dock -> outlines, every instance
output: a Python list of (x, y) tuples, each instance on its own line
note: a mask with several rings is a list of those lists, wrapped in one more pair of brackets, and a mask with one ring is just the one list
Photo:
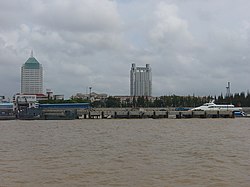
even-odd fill
[[(25, 120), (63, 120), (86, 119), (144, 119), (148, 118), (157, 119), (167, 118), (172, 119), (198, 118), (232, 118), (236, 117), (233, 112), (229, 110), (213, 111), (182, 111), (168, 110), (156, 108), (142, 108), (138, 109), (130, 108), (98, 108), (84, 109), (56, 108), (48, 109), (30, 108), (32, 109), (21, 110), (18, 114), (7, 116), (0, 115), (0, 120), (18, 119)], [(243, 116), (246, 117), (250, 117), (250, 116)]]
[(166, 110), (168, 111), (150, 110), (141, 111), (139, 110), (101, 110), (99, 109), (97, 110), (79, 111), (78, 109), (77, 113), (77, 117), (78, 115), (80, 119), (134, 119), (151, 118), (155, 119), (166, 118), (176, 119), (187, 118), (233, 118), (235, 117), (232, 111), (226, 111), (228, 110), (222, 111), (172, 111)]

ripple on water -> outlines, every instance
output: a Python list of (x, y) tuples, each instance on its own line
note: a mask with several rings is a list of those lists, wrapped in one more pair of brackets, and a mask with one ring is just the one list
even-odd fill
[(3, 186), (126, 186), (175, 186), (208, 186), (229, 187), (240, 186), (244, 187), (250, 185), (250, 140), (249, 131), (250, 124), (248, 119), (188, 119), (176, 120), (164, 119), (156, 120), (148, 119), (134, 120), (86, 120), (64, 121), (0, 121), (0, 181)]

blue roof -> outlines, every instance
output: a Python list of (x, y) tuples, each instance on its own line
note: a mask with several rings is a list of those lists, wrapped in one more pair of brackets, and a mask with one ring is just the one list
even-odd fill
[(75, 108), (75, 109), (79, 108), (83, 108), (85, 109), (90, 107), (90, 104), (88, 103), (62, 103), (58, 104), (39, 104), (39, 108), (52, 108), (56, 109), (56, 108), (60, 109), (67, 108)]

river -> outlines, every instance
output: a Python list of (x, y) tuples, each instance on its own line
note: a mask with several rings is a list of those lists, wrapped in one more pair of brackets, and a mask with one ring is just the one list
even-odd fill
[(19, 120), (7, 121), (0, 121), (0, 186), (18, 187), (23, 186), (91, 186), (95, 187), (102, 186), (167, 187), (237, 187), (250, 187), (250, 119), (244, 118), (236, 118), (234, 119), (124, 119), (120, 120), (110, 119), (55, 121), (23, 121)]

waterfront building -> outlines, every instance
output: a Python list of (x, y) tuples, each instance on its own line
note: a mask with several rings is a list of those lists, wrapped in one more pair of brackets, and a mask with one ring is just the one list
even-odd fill
[(136, 66), (133, 62), (130, 72), (130, 96), (152, 96), (152, 75), (151, 68), (149, 64), (146, 64), (146, 67), (136, 67)]
[(15, 119), (15, 117), (13, 103), (9, 103), (5, 102), (7, 103), (0, 103), (0, 120), (4, 120)]
[(29, 59), (22, 65), (21, 70), (21, 93), (24, 94), (42, 94), (43, 92), (43, 70), (42, 66), (33, 56), (33, 51), (31, 51), (31, 55)]
[(5, 97), (6, 96), (0, 96), (0, 103), (2, 103), (4, 101)]
[(76, 99), (91, 100), (91, 102), (98, 101), (100, 101), (104, 100), (108, 98), (108, 94), (104, 93), (100, 93), (91, 92), (91, 93), (82, 94), (84, 93), (78, 93), (75, 95), (71, 96), (71, 98)]
[[(130, 104), (128, 103), (132, 104), (134, 99), (135, 100), (137, 101), (140, 96), (113, 96), (114, 98), (119, 99), (122, 104)], [(150, 96), (146, 96), (144, 99), (150, 102), (154, 102), (157, 98), (157, 97)]]
[(29, 94), (31, 95), (25, 94), (18, 94), (20, 93), (13, 95), (14, 110), (19, 110), (19, 111), (24, 109), (31, 108), (37, 108), (37, 96), (34, 94)]

